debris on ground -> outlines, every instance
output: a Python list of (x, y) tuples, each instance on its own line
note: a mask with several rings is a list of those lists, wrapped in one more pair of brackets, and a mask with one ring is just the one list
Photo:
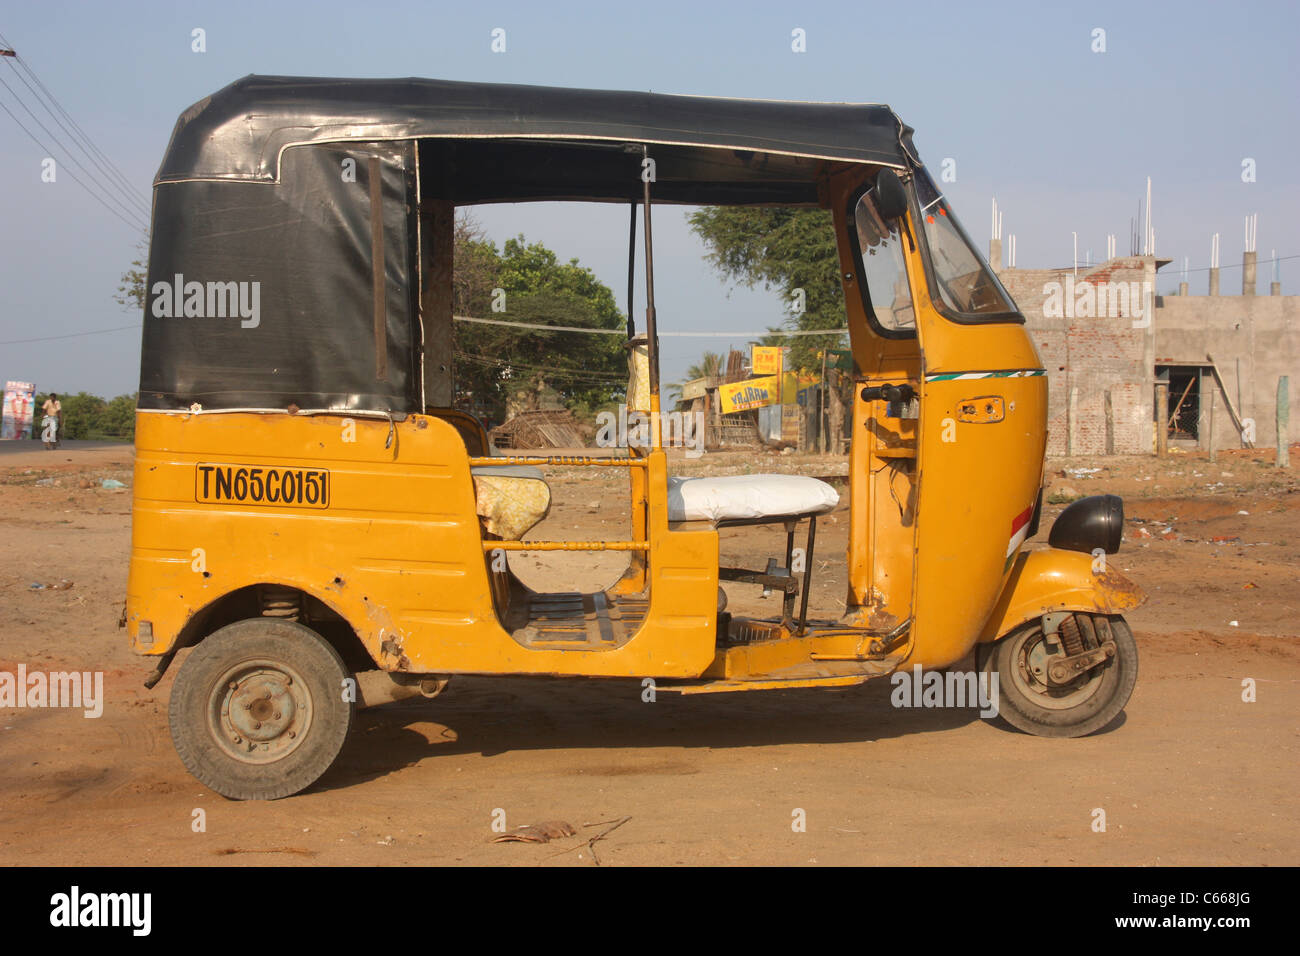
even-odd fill
[(29, 590), (33, 591), (52, 590), (67, 590), (73, 588), (73, 582), (67, 579), (62, 579), (56, 584), (43, 584), (38, 582), (34, 582), (29, 585)]
[(503, 424), (491, 430), (489, 434), (492, 444), (498, 448), (505, 449), (579, 448), (586, 446), (579, 423), (568, 409), (520, 411)]
[(116, 479), (106, 478), (101, 483), (102, 488), (110, 490), (115, 490), (127, 488), (126, 484)]
[[(584, 829), (601, 826), (607, 827), (585, 841), (585, 846), (591, 855), (592, 861), (596, 866), (601, 866), (600, 861), (595, 851), (595, 843), (601, 841), (609, 834), (631, 820), (631, 815), (615, 820), (609, 820), (583, 824)], [(556, 856), (576, 850), (581, 848), (584, 844), (581, 843), (552, 855)], [(578, 858), (582, 858), (581, 852)]]
[(495, 837), (492, 842), (512, 842), (547, 843), (554, 839), (576, 835), (578, 830), (571, 824), (564, 821), (556, 820), (533, 824), (524, 824), (511, 831)]
[(289, 846), (276, 846), (278, 847), (254, 848), (235, 847), (220, 849), (213, 852), (218, 855), (232, 855), (248, 853), (283, 854), (293, 854), (307, 856), (316, 856), (317, 852), (306, 848)]

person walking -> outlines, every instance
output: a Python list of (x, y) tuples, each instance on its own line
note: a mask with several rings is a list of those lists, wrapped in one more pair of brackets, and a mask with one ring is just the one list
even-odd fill
[(46, 450), (57, 448), (62, 438), (62, 429), (63, 425), (61, 404), (56, 393), (51, 393), (43, 405), (44, 418), (42, 424), (42, 437)]

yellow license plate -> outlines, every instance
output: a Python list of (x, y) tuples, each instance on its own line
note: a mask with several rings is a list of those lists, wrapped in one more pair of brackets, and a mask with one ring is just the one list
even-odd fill
[(199, 463), (195, 472), (195, 501), (201, 503), (233, 503), (277, 507), (328, 508), (330, 491), (329, 472), (324, 469), (308, 469), (293, 467), (272, 467)]

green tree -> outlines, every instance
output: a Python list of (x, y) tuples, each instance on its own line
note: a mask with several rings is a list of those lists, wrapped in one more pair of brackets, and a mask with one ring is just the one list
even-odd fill
[[(136, 394), (120, 395), (107, 402), (102, 398), (82, 391), (75, 395), (59, 394), (63, 413), (63, 439), (86, 440), (133, 440)], [(50, 393), (38, 393), (35, 400), (33, 439), (40, 440), (42, 407)]]
[[(725, 278), (748, 287), (760, 286), (779, 291), (789, 314), (783, 328), (800, 331), (841, 328), (846, 324), (838, 257), (832, 217), (828, 210), (781, 207), (709, 207), (690, 216), (691, 228), (707, 245), (707, 259)], [(819, 350), (841, 344), (839, 336), (787, 336), (775, 329), (762, 340), (765, 345), (790, 345), (793, 367), (801, 369), (819, 368)], [(803, 312), (795, 312), (795, 302), (802, 289)]]
[(146, 300), (146, 292), (148, 245), (144, 239), (136, 244), (136, 256), (132, 261), (129, 269), (122, 274), (118, 289), (114, 294), (114, 298), (125, 311), (144, 311)]
[[(458, 321), (454, 329), (458, 401), (495, 421), (502, 421), (510, 398), (533, 407), (547, 389), (556, 391), (565, 405), (583, 418), (616, 402), (626, 390), (626, 359), (621, 335), (547, 331)], [(621, 330), (626, 324), (612, 291), (574, 258), (565, 263), (541, 243), (528, 243), (522, 235), (506, 241), (500, 253), (471, 218), (463, 215), (457, 222), (453, 291), (454, 314), (516, 323)], [(504, 303), (504, 311), (493, 311), (493, 303)]]
[(89, 439), (102, 437), (100, 430), (101, 419), (108, 404), (100, 397), (82, 391), (75, 395), (61, 396), (64, 422), (64, 439)]
[(134, 436), (135, 413), (138, 393), (119, 395), (108, 402), (101, 417), (101, 429), (105, 437), (122, 440), (133, 440)]

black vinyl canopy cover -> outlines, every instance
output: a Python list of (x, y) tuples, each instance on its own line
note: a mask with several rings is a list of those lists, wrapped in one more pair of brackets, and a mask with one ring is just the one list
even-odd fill
[(450, 343), (423, 343), (419, 313), (419, 200), (472, 203), (553, 199), (636, 201), (642, 189), (640, 144), (648, 145), (657, 165), (652, 194), (656, 201), (702, 204), (817, 204), (817, 179), (828, 162), (904, 167), (915, 161), (910, 131), (887, 106), (745, 100), (414, 79), (359, 80), (247, 76), (191, 107), (178, 119), (156, 179), (143, 340), (139, 408), (153, 410), (268, 408), (364, 410), (403, 414), (422, 410), (421, 348), (450, 350)]
[(888, 106), (734, 99), (418, 79), (354, 79), (246, 76), (191, 107), (179, 118), (156, 179), (157, 184), (197, 179), (278, 182), (281, 152), (290, 145), (360, 139), (370, 141), (438, 137), (473, 139), (534, 137), (710, 147), (904, 167), (911, 153), (910, 132)]

